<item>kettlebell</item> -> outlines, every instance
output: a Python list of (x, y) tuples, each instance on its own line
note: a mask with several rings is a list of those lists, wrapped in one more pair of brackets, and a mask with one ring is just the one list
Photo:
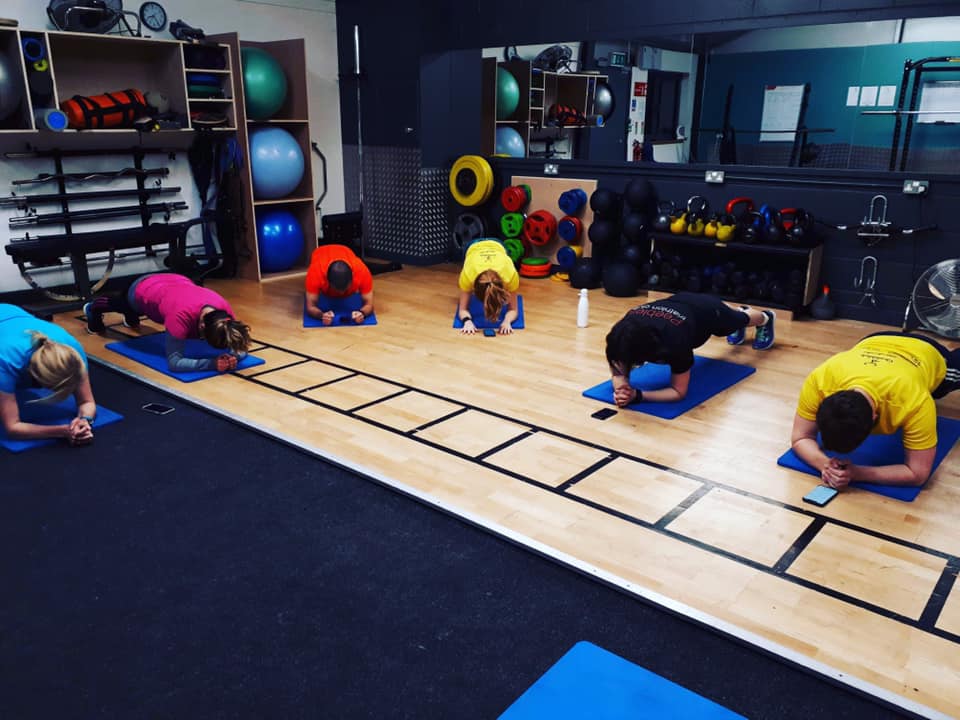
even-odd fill
[(765, 224), (763, 230), (763, 241), (772, 245), (777, 245), (781, 244), (784, 238), (784, 232), (780, 213), (776, 209), (770, 208), (766, 208), (766, 212), (761, 214), (764, 214)]
[(795, 212), (794, 222), (787, 234), (787, 239), (792, 245), (802, 246), (808, 243), (813, 230), (814, 222), (813, 216), (802, 208), (797, 208)]
[(717, 238), (717, 234), (719, 226), (719, 217), (715, 212), (710, 218), (705, 225), (703, 233), (704, 237), (714, 239), (712, 238)]
[(671, 233), (679, 235), (686, 232), (688, 221), (688, 213), (685, 211), (672, 218), (669, 227)]
[(664, 232), (669, 231), (672, 219), (675, 212), (675, 208), (672, 201), (664, 201), (657, 204), (657, 213), (654, 220), (653, 225), (656, 230)]
[(741, 196), (730, 200), (727, 204), (725, 210), (728, 215), (739, 216), (735, 211), (738, 205), (744, 205), (741, 212), (749, 212), (755, 209), (753, 202), (751, 198)]
[(816, 319), (825, 320), (829, 320), (834, 318), (836, 313), (835, 305), (830, 297), (830, 289), (828, 285), (824, 285), (822, 294), (812, 302), (810, 307), (812, 316)]
[(716, 234), (717, 241), (722, 242), (726, 242), (734, 238), (736, 229), (736, 219), (730, 214), (724, 213), (718, 220)]
[(763, 226), (763, 216), (758, 211), (750, 211), (742, 213), (738, 220), (736, 234), (738, 240), (745, 243), (751, 244), (759, 242), (761, 230)]
[(703, 196), (695, 195), (690, 198), (687, 203), (687, 224), (686, 231), (688, 235), (695, 236), (701, 236), (704, 232), (709, 205), (707, 201)]

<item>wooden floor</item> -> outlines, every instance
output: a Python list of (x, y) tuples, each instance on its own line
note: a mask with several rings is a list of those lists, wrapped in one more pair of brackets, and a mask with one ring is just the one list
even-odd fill
[[(821, 360), (881, 327), (854, 321), (820, 322), (780, 319), (776, 347), (765, 354), (712, 339), (700, 353), (756, 366), (757, 373), (671, 422), (627, 411), (602, 422), (589, 416), (602, 404), (581, 397), (582, 390), (608, 378), (603, 352), (605, 332), (627, 309), (645, 299), (616, 299), (591, 291), (590, 327), (576, 328), (577, 291), (553, 280), (522, 280), (527, 328), (507, 337), (462, 336), (451, 328), (456, 298), (456, 267), (406, 268), (375, 277), (377, 327), (302, 329), (302, 278), (259, 284), (237, 280), (212, 282), (249, 324), (266, 365), (239, 374), (188, 384), (172, 380), (103, 348), (125, 328), (115, 326), (105, 338), (87, 335), (75, 313), (56, 318), (83, 342), (91, 356), (421, 498), (588, 573), (927, 716), (960, 716), (960, 587), (953, 584), (960, 562), (957, 510), (960, 505), (960, 449), (951, 453), (915, 502), (906, 503), (853, 489), (819, 510), (800, 501), (816, 479), (775, 465), (787, 447), (797, 395), (804, 376)], [(940, 401), (941, 414), (960, 418), (960, 397)]]

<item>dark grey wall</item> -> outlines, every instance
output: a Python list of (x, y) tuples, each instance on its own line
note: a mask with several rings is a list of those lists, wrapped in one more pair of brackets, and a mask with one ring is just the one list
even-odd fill
[[(353, 23), (360, 25), (362, 39), (364, 143), (419, 148), (424, 167), (448, 167), (458, 155), (479, 151), (479, 47), (707, 32), (752, 28), (957, 14), (957, 3), (904, 0), (634, 0), (554, 0), (550, 4), (497, 0), (390, 2), (383, 0), (338, 0), (337, 7), (341, 73), (352, 73)], [(960, 195), (960, 181), (951, 176), (933, 177), (928, 198), (906, 197), (899, 192), (905, 175), (848, 171), (743, 167), (728, 168), (728, 182), (722, 187), (704, 185), (703, 167), (649, 165), (642, 168), (662, 198), (682, 201), (694, 194), (705, 194), (715, 205), (742, 194), (778, 207), (801, 206), (835, 222), (856, 223), (864, 217), (871, 196), (881, 192), (889, 198), (888, 218), (905, 227), (937, 223), (943, 230), (899, 239), (868, 248), (852, 234), (825, 230), (824, 278), (832, 287), (842, 316), (899, 325), (914, 279), (931, 263), (960, 254), (960, 236), (950, 219)], [(597, 178), (601, 186), (620, 191), (637, 168), (581, 162), (561, 162), (561, 176)], [(874, 255), (879, 261), (877, 291), (881, 304), (876, 309), (859, 303), (861, 295), (852, 286), (863, 256)], [(356, 143), (355, 86), (349, 78), (340, 84), (344, 143)], [(512, 174), (541, 173), (539, 162), (497, 160), (493, 161), (502, 187)], [(450, 200), (449, 213), (454, 217), (460, 209)]]

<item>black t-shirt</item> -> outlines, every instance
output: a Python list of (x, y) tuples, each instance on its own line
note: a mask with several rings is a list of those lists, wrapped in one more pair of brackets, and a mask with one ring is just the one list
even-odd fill
[(719, 302), (704, 296), (687, 297), (684, 293), (636, 307), (628, 312), (628, 316), (642, 318), (645, 324), (657, 331), (662, 341), (660, 351), (648, 361), (670, 365), (672, 374), (682, 374), (691, 369), (694, 363), (694, 349), (704, 344), (714, 332), (718, 322), (718, 310), (712, 305)]

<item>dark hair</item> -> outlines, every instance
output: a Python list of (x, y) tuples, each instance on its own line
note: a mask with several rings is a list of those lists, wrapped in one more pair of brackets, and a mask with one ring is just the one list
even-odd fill
[(248, 325), (232, 318), (225, 310), (213, 310), (203, 316), (203, 330), (205, 339), (210, 346), (219, 349), (227, 349), (236, 353), (246, 352), (250, 343), (250, 329)]
[(823, 399), (817, 411), (816, 420), (824, 449), (845, 454), (853, 451), (868, 437), (874, 425), (873, 409), (868, 399), (857, 390), (845, 390), (833, 394)]
[(660, 350), (661, 340), (659, 332), (645, 323), (641, 318), (633, 314), (629, 313), (612, 327), (606, 337), (606, 355), (608, 363), (612, 365), (622, 364), (625, 372), (657, 357)]
[(352, 270), (349, 264), (342, 260), (336, 260), (329, 265), (327, 271), (327, 281), (330, 288), (341, 293), (345, 292), (351, 285), (353, 278)]

